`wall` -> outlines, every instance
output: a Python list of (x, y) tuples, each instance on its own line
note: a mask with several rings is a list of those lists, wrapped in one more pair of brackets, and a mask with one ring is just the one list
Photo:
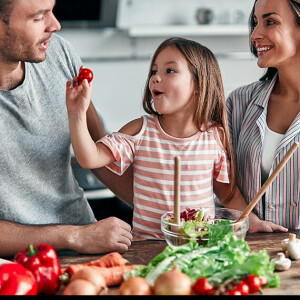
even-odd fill
[[(194, 39), (211, 49), (217, 55), (223, 77), (225, 92), (226, 96), (235, 88), (258, 79), (262, 72), (256, 65), (256, 60), (249, 53), (249, 47), (247, 23), (247, 19), (252, 6), (253, 0), (152, 0), (120, 0), (118, 12), (117, 28), (109, 29), (83, 29), (69, 28), (63, 29), (58, 33), (71, 42), (82, 58), (84, 65), (92, 69), (94, 73), (94, 81), (92, 98), (96, 108), (103, 118), (107, 131), (117, 131), (127, 122), (143, 114), (141, 102), (146, 78), (148, 71), (151, 56), (160, 42), (169, 36), (181, 36)], [(196, 17), (196, 10), (200, 7), (212, 8), (214, 17), (209, 25), (198, 25)], [(237, 18), (237, 11), (242, 12), (243, 18)]]

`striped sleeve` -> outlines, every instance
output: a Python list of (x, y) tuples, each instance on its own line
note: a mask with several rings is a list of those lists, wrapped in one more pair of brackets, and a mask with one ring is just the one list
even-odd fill
[(222, 150), (221, 149), (219, 156), (219, 160), (215, 162), (214, 168), (214, 172), (213, 177), (218, 181), (224, 183), (229, 183), (230, 181), (229, 177), (230, 171), (230, 164), (225, 152)]
[(113, 172), (119, 175), (122, 175), (133, 162), (135, 151), (135, 138), (131, 136), (117, 132), (113, 133), (105, 136), (101, 139), (99, 141), (108, 147), (111, 151), (116, 160), (116, 161), (106, 167)]

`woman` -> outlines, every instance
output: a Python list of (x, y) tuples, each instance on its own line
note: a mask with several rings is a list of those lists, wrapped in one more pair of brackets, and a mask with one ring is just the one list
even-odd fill
[[(249, 19), (251, 32), (250, 38), (251, 44), (251, 51), (258, 59), (257, 63), (260, 68), (267, 68), (266, 74), (258, 81), (246, 86), (241, 87), (231, 93), (228, 98), (227, 105), (232, 140), (236, 155), (238, 174), (238, 185), (247, 202), (251, 201), (294, 142), (299, 142), (300, 138), (300, 6), (300, 0), (256, 0)], [(257, 222), (256, 228), (252, 227), (252, 231), (270, 231), (300, 228), (300, 174), (300, 150), (297, 149), (255, 208), (254, 213), (265, 222)]]

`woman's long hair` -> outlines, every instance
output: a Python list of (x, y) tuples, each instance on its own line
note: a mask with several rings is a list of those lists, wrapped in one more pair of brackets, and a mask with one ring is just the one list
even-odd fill
[[(295, 21), (300, 27), (300, 0), (286, 0), (287, 2), (288, 1), (295, 16)], [(271, 80), (277, 72), (277, 69), (273, 67), (269, 67), (266, 72), (260, 79), (262, 81), (267, 80)], [(250, 33), (249, 37), (250, 37), (253, 31), (255, 26), (254, 19), (255, 7), (257, 0), (255, 0), (249, 19), (249, 27)], [(254, 57), (258, 57), (256, 49), (253, 44), (251, 40), (252, 39), (249, 39), (250, 45), (250, 51), (256, 56)], [(280, 0), (280, 1), (284, 1), (285, 0)]]
[(143, 107), (146, 112), (153, 115), (159, 115), (153, 107), (153, 101), (151, 92), (149, 88), (149, 82), (152, 76), (152, 69), (156, 59), (160, 52), (166, 48), (171, 47), (178, 50), (186, 60), (190, 71), (193, 77), (195, 88), (198, 91), (195, 95), (195, 109), (193, 119), (199, 131), (207, 130), (212, 127), (220, 127), (224, 129), (225, 146), (231, 166), (231, 182), (230, 180), (231, 194), (225, 199), (229, 199), (233, 194), (236, 181), (236, 171), (235, 162), (232, 145), (230, 137), (225, 100), (223, 84), (220, 69), (216, 58), (212, 52), (206, 47), (195, 41), (177, 37), (172, 37), (162, 42), (154, 53), (151, 63), (144, 91)]

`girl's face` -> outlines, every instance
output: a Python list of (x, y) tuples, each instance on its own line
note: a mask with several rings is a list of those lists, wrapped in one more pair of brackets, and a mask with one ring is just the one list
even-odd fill
[(149, 86), (154, 102), (154, 107), (157, 112), (163, 114), (174, 114), (178, 112), (192, 114), (194, 110), (194, 84), (192, 75), (188, 67), (188, 63), (179, 51), (172, 47), (167, 47), (159, 53), (152, 67), (152, 75), (149, 82)]
[(258, 0), (255, 5), (254, 22), (256, 25), (251, 36), (251, 40), (258, 54), (258, 66), (262, 68), (273, 67), (278, 68), (287, 64), (296, 64), (296, 57), (299, 61), (300, 49), (300, 27), (296, 23), (294, 14), (287, 0)]

